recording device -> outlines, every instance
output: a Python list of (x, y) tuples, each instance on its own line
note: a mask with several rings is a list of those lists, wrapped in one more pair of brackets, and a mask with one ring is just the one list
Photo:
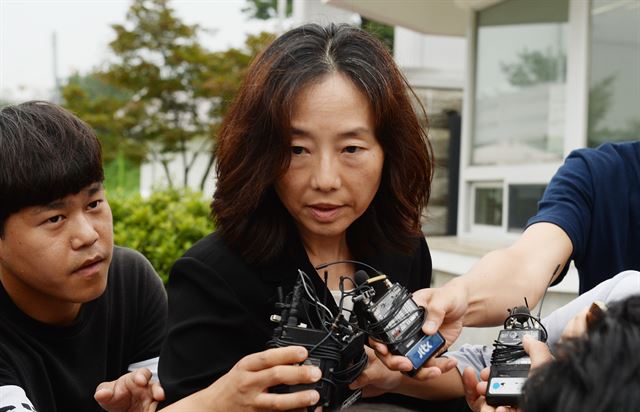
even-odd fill
[[(280, 385), (270, 388), (270, 392), (279, 393), (289, 393), (312, 389), (317, 390), (320, 395), (318, 403), (307, 410), (314, 411), (316, 407), (321, 406), (326, 410), (338, 410), (349, 406), (361, 397), (361, 390), (351, 390), (347, 386), (356, 379), (367, 365), (367, 357), (364, 351), (364, 334), (354, 329), (341, 314), (333, 316), (328, 308), (319, 301), (306, 274), (299, 270), (300, 276), (291, 294), (276, 306), (282, 309), (281, 315), (273, 315), (271, 319), (280, 323), (275, 329), (272, 340), (266, 345), (270, 348), (292, 346), (304, 346), (310, 355), (301, 365), (314, 365), (322, 371), (322, 377), (318, 382), (310, 384)], [(299, 320), (300, 315), (311, 313), (317, 314), (320, 319), (320, 325), (310, 325)]]
[(354, 292), (354, 309), (361, 329), (374, 339), (387, 345), (391, 353), (404, 356), (410, 359), (414, 369), (405, 374), (413, 377), (423, 365), (445, 345), (445, 340), (439, 332), (430, 336), (425, 335), (422, 330), (425, 313), (425, 309), (417, 305), (406, 288), (397, 283), (391, 283), (383, 273), (370, 278), (364, 270), (359, 270), (354, 274), (355, 282), (357, 286)]
[(531, 366), (531, 362), (522, 345), (524, 336), (528, 335), (542, 342), (546, 342), (548, 333), (537, 317), (532, 316), (527, 305), (509, 309), (509, 314), (504, 323), (504, 328), (500, 331), (497, 339), (494, 343), (494, 349), (491, 360), (490, 374), (487, 387), (486, 398), (487, 403), (492, 406), (510, 406), (517, 407), (521, 399), (523, 385), (526, 381)]

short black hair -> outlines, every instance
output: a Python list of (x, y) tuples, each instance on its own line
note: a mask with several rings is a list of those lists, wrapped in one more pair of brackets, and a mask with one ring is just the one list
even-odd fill
[(640, 382), (640, 357), (637, 353), (640, 343), (640, 295), (634, 295), (626, 299), (609, 304), (604, 316), (588, 329), (587, 335), (558, 344), (556, 360), (541, 367), (527, 380), (524, 389), (524, 403), (521, 408), (526, 412), (577, 412), (586, 410), (596, 412), (636, 410), (640, 402), (640, 392), (637, 387)]
[(4, 224), (8, 217), (26, 207), (46, 204), (66, 196), (77, 193), (90, 184), (104, 181), (100, 143), (91, 127), (68, 111), (57, 105), (42, 101), (31, 101), (20, 104), (7, 106), (0, 109), (0, 236), (4, 235)]

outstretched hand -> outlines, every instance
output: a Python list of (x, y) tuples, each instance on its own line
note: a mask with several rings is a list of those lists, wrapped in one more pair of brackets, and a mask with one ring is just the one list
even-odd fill
[(94, 395), (94, 398), (102, 408), (108, 412), (155, 412), (158, 406), (158, 402), (164, 400), (164, 392), (158, 381), (151, 381), (152, 374), (148, 369), (144, 368), (125, 374), (116, 380), (99, 384)]
[(461, 333), (464, 322), (464, 316), (468, 307), (468, 303), (465, 288), (453, 282), (449, 282), (443, 286), (438, 288), (421, 289), (413, 293), (413, 298), (416, 303), (426, 309), (426, 315), (423, 330), (425, 334), (432, 335), (439, 331), (445, 339), (447, 348), (454, 343)]

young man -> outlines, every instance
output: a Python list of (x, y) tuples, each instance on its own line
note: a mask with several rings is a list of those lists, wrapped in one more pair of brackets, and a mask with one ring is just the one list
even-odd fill
[[(0, 109), (0, 411), (22, 412), (38, 410), (42, 412), (71, 411), (154, 412), (164, 395), (159, 383), (151, 380), (151, 372), (145, 367), (155, 368), (164, 336), (167, 313), (166, 294), (159, 278), (147, 260), (137, 252), (113, 245), (112, 215), (104, 194), (100, 144), (89, 126), (62, 108), (46, 102), (30, 102)], [(164, 412), (192, 410), (222, 411), (251, 410), (292, 410), (315, 404), (320, 396), (314, 389), (285, 394), (269, 393), (268, 388), (281, 384), (308, 384), (320, 380), (320, 370), (314, 366), (296, 366), (308, 357), (305, 348), (293, 346), (263, 351), (244, 357), (226, 374), (208, 387), (165, 408)]]
[(90, 127), (60, 107), (44, 102), (31, 102), (0, 109), (0, 411), (97, 411), (102, 409), (93, 397), (99, 383), (114, 380), (95, 395), (107, 406), (114, 406), (124, 410), (131, 406), (128, 398), (137, 389), (162, 396), (158, 385), (149, 384), (149, 371), (127, 374), (129, 368), (150, 363), (158, 356), (164, 335), (167, 312), (166, 296), (162, 283), (147, 260), (135, 251), (113, 246), (112, 215), (104, 193), (100, 144)]

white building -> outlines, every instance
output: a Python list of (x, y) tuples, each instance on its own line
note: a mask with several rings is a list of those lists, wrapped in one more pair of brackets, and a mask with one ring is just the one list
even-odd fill
[[(396, 26), (396, 59), (413, 85), (418, 65), (432, 64), (440, 58), (440, 52), (424, 53), (426, 38), (435, 39), (456, 37), (466, 42), (463, 67), (454, 67), (451, 73), (464, 72), (457, 211), (457, 230), (449, 236), (439, 238), (427, 235), (432, 252), (436, 285), (454, 276), (463, 274), (488, 250), (511, 243), (521, 232), (527, 220), (536, 211), (536, 204), (548, 182), (569, 152), (575, 148), (596, 146), (604, 141), (640, 139), (640, 2), (635, 0), (342, 0), (324, 0), (327, 4), (355, 12), (374, 20)], [(543, 315), (574, 296), (577, 290), (577, 276), (573, 268), (563, 282), (554, 288), (546, 299)], [(491, 331), (475, 337), (482, 341), (495, 336)], [(408, 30), (414, 31), (413, 42), (401, 34)], [(442, 73), (430, 77), (443, 79), (447, 76)], [(421, 64), (410, 64), (410, 55)], [(443, 83), (434, 82), (430, 87), (442, 87)], [(425, 36), (419, 45), (418, 33)], [(448, 55), (442, 54), (444, 60), (451, 61)]]

